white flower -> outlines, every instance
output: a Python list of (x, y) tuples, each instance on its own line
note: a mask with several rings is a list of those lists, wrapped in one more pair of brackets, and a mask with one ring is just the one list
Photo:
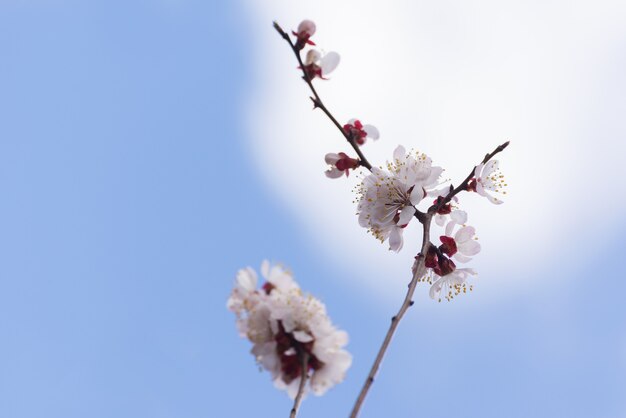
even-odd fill
[(475, 234), (475, 227), (463, 225), (452, 235), (456, 226), (465, 223), (467, 219), (467, 214), (463, 211), (454, 211), (450, 216), (454, 215), (452, 220), (446, 226), (445, 235), (440, 238), (443, 244), (440, 248), (443, 252), (447, 254), (457, 261), (464, 263), (471, 261), (471, 257), (479, 253), (481, 249), (480, 244), (476, 241)]
[(325, 171), (325, 175), (329, 178), (339, 178), (344, 174), (349, 177), (349, 169), (356, 169), (359, 165), (359, 160), (350, 157), (346, 154), (342, 152), (337, 154), (335, 153), (330, 153), (326, 154), (325, 158), (325, 162), (330, 165), (329, 169)]
[(476, 192), (482, 196), (487, 197), (489, 201), (495, 204), (500, 204), (504, 202), (486, 192), (491, 191), (498, 193), (506, 194), (507, 192), (502, 189), (507, 186), (504, 178), (499, 169), (499, 162), (496, 160), (491, 160), (485, 164), (481, 164), (476, 167), (474, 173), (474, 177), (470, 182), (468, 186), (468, 190)]
[(430, 158), (423, 154), (406, 154), (404, 147), (398, 146), (394, 152), (394, 161), (387, 164), (387, 171), (374, 167), (370, 174), (366, 176), (356, 192), (360, 195), (358, 206), (359, 224), (367, 229), (378, 239), (382, 242), (389, 239), (390, 250), (399, 251), (403, 245), (402, 231), (413, 217), (416, 212), (415, 206), (423, 199), (429, 189), (436, 186), (439, 176), (443, 170), (439, 167), (433, 167)]
[(466, 293), (467, 289), (472, 290), (472, 286), (467, 286), (466, 282), (469, 277), (478, 274), (472, 268), (459, 268), (444, 276), (433, 275), (434, 277), (429, 293), (431, 298), (441, 301), (441, 297), (443, 292), (443, 297), (449, 301), (462, 292)]
[(374, 126), (369, 124), (363, 124), (358, 120), (353, 118), (348, 121), (348, 123), (343, 126), (344, 132), (352, 138), (353, 138), (358, 145), (362, 145), (366, 142), (366, 138), (369, 138), (373, 140), (378, 140), (380, 136), (378, 129)]
[(336, 52), (329, 52), (323, 55), (318, 51), (314, 49), (310, 49), (307, 53), (304, 63), (304, 70), (309, 78), (311, 80), (317, 77), (325, 79), (327, 75), (336, 69), (340, 61), (340, 55)]
[(265, 260), (260, 271), (267, 281), (260, 289), (256, 289), (256, 273), (250, 268), (240, 270), (227, 307), (237, 314), (239, 331), (253, 343), (252, 353), (260, 364), (271, 373), (275, 386), (286, 391), (292, 398), (296, 396), (302, 374), (302, 359), (308, 355), (307, 372), (310, 376), (308, 388), (318, 396), (344, 379), (345, 373), (351, 364), (351, 355), (342, 348), (348, 343), (348, 335), (343, 331), (337, 330), (332, 324), (323, 303), (309, 295), (303, 295), (292, 275), (280, 266), (272, 266)]

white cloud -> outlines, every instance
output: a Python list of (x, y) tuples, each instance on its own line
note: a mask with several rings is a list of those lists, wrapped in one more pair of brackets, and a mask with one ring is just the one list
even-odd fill
[(295, 28), (303, 17), (316, 21), (319, 30), (314, 39), (323, 48), (340, 52), (343, 60), (330, 81), (317, 83), (322, 98), (341, 122), (355, 116), (380, 128), (382, 139), (363, 148), (372, 163), (383, 164), (398, 143), (426, 152), (457, 183), (484, 154), (508, 139), (512, 145), (499, 158), (510, 187), (505, 204), (496, 207), (472, 194), (462, 201), (484, 247), (475, 264), (484, 282), (497, 292), (534, 282), (538, 271), (564, 276), (593, 253), (623, 211), (626, 201), (622, 179), (626, 175), (623, 113), (626, 106), (626, 59), (623, 54), (626, 43), (626, 5), (622, 2), (548, 2), (450, 1), (428, 2), (319, 1), (306, 3), (272, 0), (249, 0), (250, 20), (256, 35), (253, 42), (257, 91), (251, 92), (249, 110), (251, 149), (268, 184), (299, 217), (324, 254), (358, 283), (368, 283), (376, 293), (391, 287), (397, 299), (397, 286), (388, 286), (389, 282), (408, 282), (411, 259), (419, 247), (420, 229), (413, 228), (400, 255), (392, 254), (357, 225), (351, 187), (356, 181), (330, 181), (323, 176), (325, 152), (349, 151), (348, 146), (320, 111), (312, 112), (306, 85), (300, 80), (293, 54), (270, 26), (273, 19), (288, 29)]

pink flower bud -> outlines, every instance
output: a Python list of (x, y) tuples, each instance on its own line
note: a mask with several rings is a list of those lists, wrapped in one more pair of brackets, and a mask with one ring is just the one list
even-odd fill
[(446, 236), (440, 236), (440, 241), (441, 239), (442, 244), (439, 248), (443, 253), (449, 255), (447, 256), (452, 256), (457, 253), (457, 246), (455, 241), (454, 238)]
[(292, 31), (292, 34), (298, 38), (295, 45), (298, 50), (303, 49), (305, 45), (314, 45), (316, 44), (309, 39), (314, 34), (316, 30), (316, 26), (314, 22), (310, 20), (304, 20), (299, 24), (297, 32)]
[(298, 29), (298, 36), (305, 36), (309, 37), (313, 35), (314, 34), (316, 30), (316, 26), (314, 22), (310, 20), (305, 19), (299, 24)]

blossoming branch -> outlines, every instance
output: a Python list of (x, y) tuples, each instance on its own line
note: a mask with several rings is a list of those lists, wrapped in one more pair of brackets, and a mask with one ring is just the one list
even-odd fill
[[(311, 20), (304, 20), (290, 35), (274, 21), (274, 27), (295, 54), (303, 79), (311, 91), (314, 108), (322, 110), (352, 149), (326, 153), (326, 178), (338, 179), (361, 167), (368, 171), (357, 188), (358, 224), (396, 253), (404, 248), (403, 234), (407, 225), (415, 219), (422, 225), (422, 246), (417, 249), (410, 282), (402, 304), (394, 316), (368, 375), (349, 416), (357, 417), (399, 323), (410, 306), (418, 283), (426, 282), (430, 285), (429, 296), (435, 300), (450, 299), (473, 288), (468, 280), (477, 275), (475, 269), (457, 267), (456, 263), (467, 264), (481, 249), (474, 227), (468, 225), (468, 214), (461, 209), (460, 196), (462, 192), (475, 193), (486, 198), (493, 204), (501, 204), (507, 184), (494, 157), (510, 144), (505, 142), (486, 155), (478, 165), (473, 166), (466, 178), (455, 187), (442, 178), (443, 168), (435, 165), (426, 154), (406, 150), (402, 145), (397, 146), (391, 159), (381, 166), (373, 166), (362, 152), (369, 140), (379, 140), (380, 134), (376, 127), (353, 118), (341, 123), (328, 109), (315, 89), (314, 82), (325, 79), (339, 65), (340, 57), (336, 52), (320, 53), (312, 39), (317, 27)], [(260, 364), (271, 373), (276, 386), (287, 391), (294, 401), (290, 416), (295, 418), (304, 393), (309, 389), (316, 394), (322, 394), (331, 386), (342, 381), (351, 361), (350, 355), (342, 348), (347, 342), (347, 334), (334, 328), (326, 315), (324, 305), (310, 296), (304, 297), (288, 272), (264, 263), (262, 273), (267, 281), (260, 290), (256, 289), (257, 274), (249, 268), (239, 272), (228, 306), (237, 316), (240, 333), (253, 343), (252, 352)], [(440, 229), (438, 245), (431, 238), (433, 222)]]

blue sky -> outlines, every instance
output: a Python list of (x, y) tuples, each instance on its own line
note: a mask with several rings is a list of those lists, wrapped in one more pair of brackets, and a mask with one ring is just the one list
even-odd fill
[[(0, 382), (0, 416), (10, 418), (43, 417), (198, 417), (287, 416), (291, 403), (285, 394), (274, 389), (267, 374), (259, 372), (225, 305), (237, 269), (269, 259), (289, 264), (303, 288), (324, 300), (335, 323), (350, 333), (354, 362), (345, 382), (322, 397), (305, 399), (301, 417), (346, 416), (404, 290), (402, 280), (382, 285), (396, 298), (377, 298), (370, 284), (380, 278), (346, 278), (351, 268), (331, 257), (281, 193), (257, 155), (259, 143), (248, 123), (250, 106), (271, 107), (274, 99), (290, 104), (289, 86), (264, 102), (250, 98), (260, 80), (257, 48), (266, 38), (254, 31), (272, 26), (249, 2), (151, 1), (9, 1), (0, 4), (0, 114)], [(505, 267), (534, 276), (514, 288), (495, 298), (486, 278), (473, 295), (450, 304), (432, 304), (425, 288), (418, 289), (417, 304), (404, 321), (361, 416), (500, 417), (626, 417), (626, 309), (621, 299), (626, 289), (619, 257), (625, 225), (618, 220), (594, 229), (592, 236), (560, 232), (545, 261), (531, 269), (532, 261), (522, 253)], [(489, 247), (503, 247), (512, 237), (493, 242), (483, 240), (482, 263), (489, 266)], [(267, 153), (279, 146), (262, 136)], [(324, 124), (322, 119), (313, 115), (303, 123)], [(626, 64), (618, 59), (611, 68), (623, 68)]]

